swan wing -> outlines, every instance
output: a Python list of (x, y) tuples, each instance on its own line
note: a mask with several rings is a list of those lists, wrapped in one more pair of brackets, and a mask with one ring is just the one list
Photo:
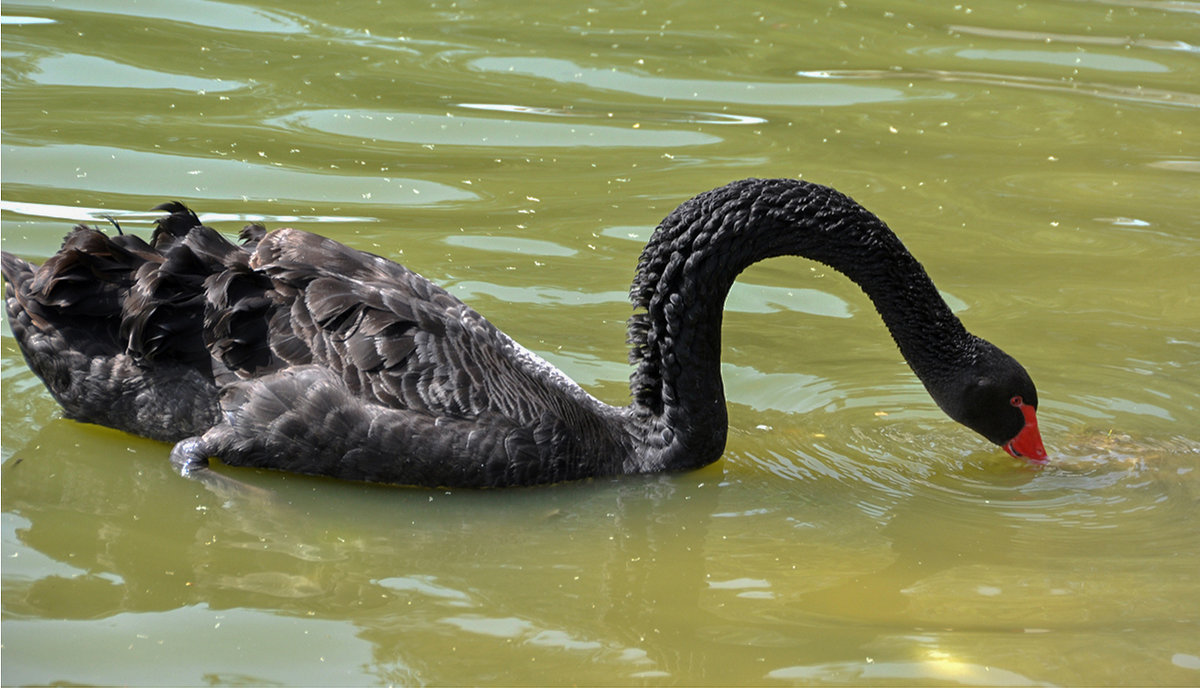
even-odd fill
[(537, 422), (583, 392), (549, 365), (526, 351), (467, 305), (432, 282), (396, 263), (296, 229), (281, 229), (262, 236), (247, 265), (232, 268), (209, 280), (207, 328), (210, 349), (243, 379), (290, 366), (315, 364), (334, 372), (351, 393), (370, 403), (448, 418), (468, 419), (498, 415), (517, 423)]
[(547, 363), (523, 348), (450, 293), (398, 264), (306, 232), (286, 228), (262, 236), (248, 264), (227, 270), (209, 281), (206, 335), (213, 353), (240, 378), (223, 386), (221, 400), (225, 421), (206, 434), (192, 452), (216, 454), (228, 462), (359, 479), (417, 484), (488, 486), (549, 482), (616, 471), (610, 458), (619, 442), (601, 417), (610, 411)]

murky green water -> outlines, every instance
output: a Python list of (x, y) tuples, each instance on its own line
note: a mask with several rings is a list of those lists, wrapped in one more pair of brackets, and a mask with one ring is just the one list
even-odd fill
[(53, 252), (70, 221), (112, 214), (127, 228), (145, 229), (153, 204), (179, 197), (229, 233), (251, 217), (310, 229), (397, 259), (454, 290), (507, 331), (611, 403), (625, 400), (624, 296), (642, 240), (678, 201), (740, 176), (800, 176), (839, 187), (885, 218), (904, 238), (972, 329), (1014, 353), (1038, 380), (1050, 467), (1028, 469), (941, 416), (902, 362), (866, 299), (844, 278), (797, 259), (755, 266), (732, 293), (723, 336), (732, 431), (724, 461), (692, 474), (482, 493), (396, 489), (240, 471), (262, 494), (219, 496), (170, 472), (167, 446), (64, 420), (3, 330), (3, 683), (636, 684), (1200, 684), (1200, 228), (1196, 214), (1200, 183), (1200, 6), (1193, 2), (780, 2), (556, 3), (535, 9), (490, 2), (263, 2), (70, 0), (3, 4), (3, 248), (41, 260)]

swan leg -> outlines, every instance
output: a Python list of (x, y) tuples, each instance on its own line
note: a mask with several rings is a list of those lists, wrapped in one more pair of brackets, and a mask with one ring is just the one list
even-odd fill
[(172, 465), (179, 474), (184, 477), (200, 477), (197, 473), (208, 469), (210, 452), (208, 445), (201, 436), (194, 436), (180, 441), (175, 444), (170, 454), (170, 460)]
[(214, 428), (202, 436), (195, 436), (184, 439), (175, 444), (170, 454), (170, 460), (173, 467), (181, 476), (198, 481), (211, 491), (224, 499), (247, 497), (269, 500), (273, 497), (273, 493), (230, 476), (215, 472), (210, 468), (209, 457), (216, 454), (215, 435), (220, 429)]

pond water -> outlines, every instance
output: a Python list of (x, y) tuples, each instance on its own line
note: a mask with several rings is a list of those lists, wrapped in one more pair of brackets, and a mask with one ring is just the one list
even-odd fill
[(625, 294), (642, 243), (669, 209), (696, 193), (745, 176), (799, 176), (838, 187), (884, 218), (922, 262), (968, 326), (1018, 357), (1038, 382), (1048, 467), (1024, 466), (943, 416), (905, 366), (866, 298), (843, 277), (800, 259), (770, 260), (746, 272), (727, 302), (723, 357), (732, 431), (723, 461), (693, 473), (489, 492), (400, 489), (227, 468), (258, 491), (221, 495), (171, 473), (165, 445), (66, 420), (24, 363), (6, 324), (2, 344), (3, 679), (5, 684), (855, 684), (1200, 684), (1200, 228), (1196, 214), (1200, 183), (1200, 4), (1133, 0), (992, 2), (560, 2), (530, 10), (499, 2), (15, 1), (3, 5), (3, 249), (40, 261), (53, 253), (71, 222), (114, 216), (129, 231), (147, 231), (154, 204), (180, 198), (229, 234), (250, 219), (305, 228), (398, 260), (442, 284), (609, 403), (626, 401)]

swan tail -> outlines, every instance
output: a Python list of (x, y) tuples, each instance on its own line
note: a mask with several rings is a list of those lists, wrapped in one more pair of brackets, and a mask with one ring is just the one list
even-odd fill
[(120, 352), (119, 325), (122, 297), (132, 282), (131, 271), (146, 259), (146, 252), (154, 253), (149, 246), (134, 237), (123, 236), (114, 242), (97, 230), (78, 225), (65, 239), (61, 250), (39, 267), (7, 253), (2, 254), (6, 312), (12, 331), (30, 367), (44, 382), (69, 415), (79, 416), (82, 410), (77, 407), (78, 378), (91, 367), (94, 358), (111, 358)]
[(205, 296), (204, 281), (214, 272), (249, 255), (199, 223), (194, 214), (180, 204), (168, 204), (169, 215), (160, 220), (150, 243), (130, 234), (111, 237), (94, 228), (78, 225), (65, 239), (62, 248), (39, 268), (6, 253), (3, 261), (7, 315), (14, 334), (29, 365), (70, 418), (111, 427), (154, 439), (173, 441), (202, 432), (215, 423), (219, 414), (213, 360), (204, 345), (203, 328)]
[(28, 307), (28, 285), (32, 280), (36, 270), (36, 266), (8, 252), (0, 252), (0, 271), (4, 284), (6, 314), (13, 334), (24, 352), (25, 343), (38, 327)]

